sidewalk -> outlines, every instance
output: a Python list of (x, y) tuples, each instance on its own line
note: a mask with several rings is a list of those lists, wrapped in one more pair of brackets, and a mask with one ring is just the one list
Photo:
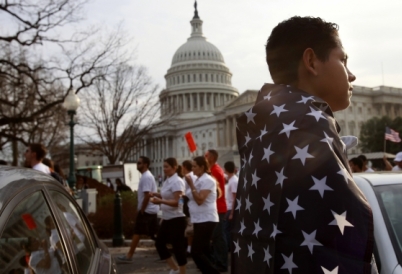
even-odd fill
[[(127, 254), (131, 240), (125, 240), (124, 247), (112, 247), (112, 240), (102, 240), (108, 247), (111, 254), (115, 259), (117, 266), (117, 273), (120, 274), (143, 273), (152, 274), (167, 274), (170, 270), (165, 262), (160, 260), (152, 240), (140, 240), (140, 242), (133, 257), (133, 263), (120, 263), (116, 258), (117, 256)], [(195, 265), (191, 257), (188, 257), (187, 269), (186, 273), (191, 274), (200, 274), (201, 272), (197, 270)]]

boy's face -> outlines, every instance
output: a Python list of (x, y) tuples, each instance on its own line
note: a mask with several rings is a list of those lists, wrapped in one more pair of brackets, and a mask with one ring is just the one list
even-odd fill
[(332, 110), (335, 111), (343, 110), (349, 106), (353, 88), (351, 84), (356, 78), (347, 67), (347, 55), (342, 46), (338, 37), (339, 42), (337, 47), (331, 50), (328, 60), (324, 61), (317, 61), (318, 76), (316, 84), (317, 91), (317, 95), (328, 103)]

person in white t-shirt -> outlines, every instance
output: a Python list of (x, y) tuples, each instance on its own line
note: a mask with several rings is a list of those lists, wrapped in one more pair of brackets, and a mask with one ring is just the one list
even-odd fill
[(140, 235), (148, 235), (151, 239), (155, 240), (155, 236), (157, 232), (157, 214), (159, 210), (159, 205), (154, 204), (149, 202), (151, 197), (151, 193), (157, 192), (157, 187), (155, 182), (155, 178), (149, 170), (150, 163), (150, 159), (145, 156), (140, 156), (137, 162), (137, 169), (142, 175), (139, 182), (137, 193), (137, 199), (138, 203), (137, 208), (137, 216), (134, 229), (134, 234), (131, 243), (130, 248), (127, 254), (122, 256), (118, 256), (117, 259), (121, 262), (132, 262), (132, 258), (140, 239)]
[(232, 227), (232, 222), (235, 206), (237, 189), (238, 185), (238, 178), (235, 173), (236, 171), (234, 162), (229, 161), (224, 164), (224, 171), (227, 176), (227, 183), (225, 187), (227, 208), (228, 209), (227, 213), (225, 217), (224, 227), (229, 251), (230, 249), (231, 238), (230, 235)]
[(210, 250), (210, 243), (212, 236), (214, 230), (219, 221), (216, 202), (217, 196), (217, 182), (213, 177), (209, 175), (210, 171), (208, 163), (204, 157), (200, 156), (194, 158), (192, 168), (194, 174), (198, 177), (194, 182), (190, 175), (184, 176), (189, 187), (186, 191), (186, 195), (189, 199), (188, 205), (191, 219), (194, 230), (194, 237), (191, 249), (191, 254), (194, 261), (203, 274), (214, 274), (220, 273), (215, 267), (209, 259), (211, 255)]
[(47, 151), (45, 147), (41, 144), (37, 143), (33, 143), (28, 146), (25, 152), (25, 162), (26, 166), (30, 167), (35, 170), (37, 170), (50, 175), (51, 171), (50, 171), (49, 167), (48, 167), (42, 163), (42, 161), (45, 157), (47, 153)]
[[(185, 236), (187, 239), (187, 253), (190, 254), (191, 252), (191, 247), (193, 239), (193, 225), (191, 222), (188, 205), (188, 198), (185, 194), (184, 196), (185, 201), (184, 206), (184, 213), (186, 216), (187, 222), (187, 226), (185, 230)], [(197, 178), (198, 177), (194, 175), (192, 171), (192, 160), (186, 160), (182, 162), (182, 174), (191, 176), (193, 183)], [(186, 189), (185, 193), (189, 187), (188, 184), (184, 184), (186, 185)]]
[(392, 167), (392, 171), (402, 171), (402, 152), (398, 152), (395, 157), (394, 160), (395, 165), (396, 166)]
[(368, 160), (366, 156), (364, 155), (359, 155), (358, 158), (362, 160), (363, 164), (363, 168), (362, 171), (365, 172), (375, 172), (372, 168), (368, 166)]
[[(171, 269), (170, 274), (176, 273), (185, 274), (187, 261), (186, 254), (184, 232), (187, 224), (185, 215), (183, 212), (183, 200), (182, 196), (185, 190), (185, 184), (181, 176), (181, 168), (174, 157), (165, 159), (163, 164), (164, 174), (166, 178), (159, 193), (151, 193), (151, 202), (158, 205), (161, 205), (162, 215), (162, 221), (155, 243), (156, 248), (161, 260), (166, 260), (166, 261)], [(172, 257), (170, 252), (166, 246), (169, 242), (172, 245), (174, 254), (178, 265), (178, 267)]]

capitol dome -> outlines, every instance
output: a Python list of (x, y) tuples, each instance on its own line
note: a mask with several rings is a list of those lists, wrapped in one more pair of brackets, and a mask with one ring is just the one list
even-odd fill
[(203, 21), (199, 18), (196, 3), (195, 10), (193, 19), (190, 21), (191, 25), (191, 34), (186, 43), (179, 47), (173, 56), (171, 66), (168, 70), (165, 76), (166, 82), (166, 88), (160, 93), (161, 111), (162, 117), (171, 116), (168, 114), (175, 114), (175, 117), (183, 119), (189, 119), (213, 116), (213, 112), (218, 110), (234, 98), (238, 96), (238, 91), (232, 86), (231, 82), (232, 74), (226, 65), (222, 54), (216, 46), (209, 42), (203, 34), (202, 29)]

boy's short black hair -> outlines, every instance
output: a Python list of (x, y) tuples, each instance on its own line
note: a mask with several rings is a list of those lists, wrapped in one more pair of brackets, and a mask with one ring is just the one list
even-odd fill
[(361, 159), (357, 157), (355, 158), (353, 158), (349, 160), (349, 162), (353, 162), (352, 163), (360, 168), (360, 170), (363, 170), (363, 163), (362, 159)]
[(42, 161), (45, 157), (47, 153), (47, 151), (44, 145), (39, 143), (33, 143), (29, 145), (31, 152), (35, 152), (36, 154), (36, 160), (38, 161)]
[(318, 58), (322, 61), (328, 60), (329, 55), (332, 49), (338, 46), (340, 42), (338, 38), (338, 25), (334, 23), (326, 22), (320, 18), (310, 17), (303, 17), (295, 16), (278, 24), (273, 30), (267, 42), (266, 49), (266, 59), (272, 79), (275, 84), (290, 84), (295, 83), (298, 79), (298, 67), (304, 51), (308, 48), (313, 49)]
[(232, 173), (234, 173), (235, 169), (235, 165), (234, 162), (230, 161), (229, 161), (224, 164), (224, 168), (227, 172)]
[(141, 158), (143, 163), (148, 167), (146, 168), (149, 168), (151, 163), (150, 159), (148, 157), (144, 156), (140, 156), (139, 158)]
[(359, 155), (358, 158), (362, 160), (364, 162), (368, 161), (367, 160), (367, 157), (364, 155)]

